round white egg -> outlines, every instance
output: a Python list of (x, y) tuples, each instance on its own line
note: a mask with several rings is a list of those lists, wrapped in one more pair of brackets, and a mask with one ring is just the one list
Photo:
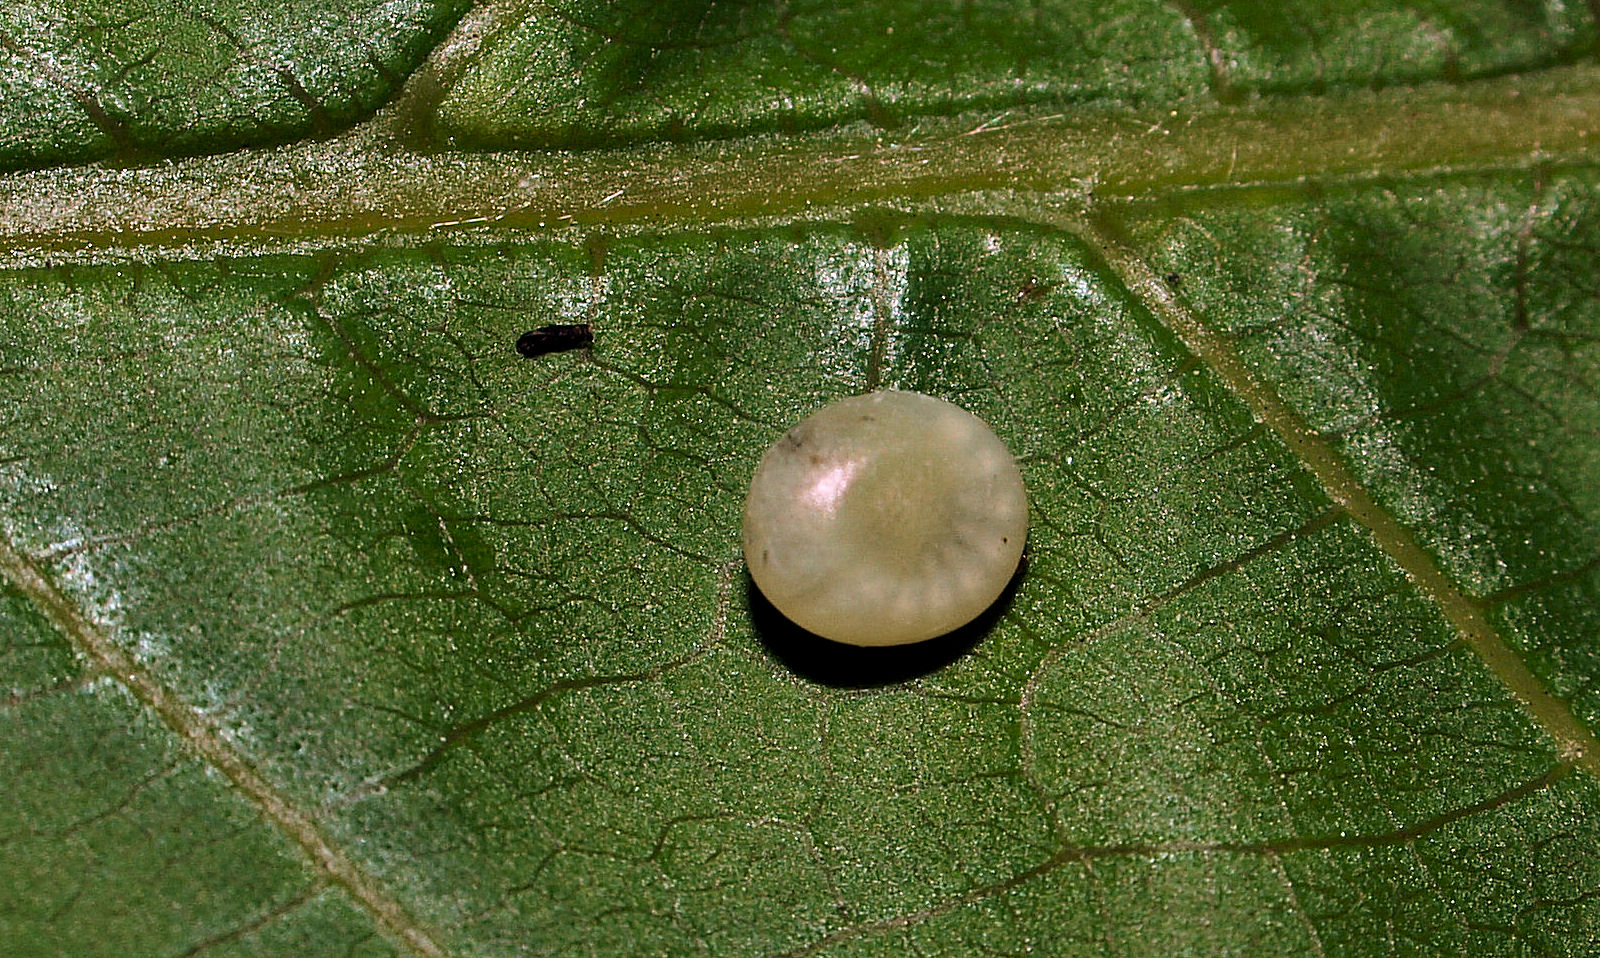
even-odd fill
[(976, 618), (999, 597), (1019, 566), (1028, 526), (1028, 504), (1021, 476), (1012, 454), (981, 419), (949, 402), (913, 392), (888, 390), (844, 399), (827, 405), (794, 427), (766, 451), (753, 477), (744, 510), (743, 548), (754, 582), (771, 604), (798, 626), (827, 639), (862, 646), (902, 645), (940, 636)]

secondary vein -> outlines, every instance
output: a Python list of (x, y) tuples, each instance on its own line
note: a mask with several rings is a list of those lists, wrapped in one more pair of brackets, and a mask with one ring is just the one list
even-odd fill
[(343, 888), (388, 938), (407, 953), (422, 958), (445, 958), (448, 954), (431, 933), (330, 840), (312, 816), (297, 807), (275, 789), (260, 772), (227, 742), (220, 727), (160, 682), (98, 626), (34, 562), (0, 534), (0, 577), (26, 596), (86, 661), (88, 671), (112, 677), (154, 714), (202, 761), (226, 777), (258, 810), (264, 818), (302, 849), (316, 872)]
[(1072, 219), (1061, 224), (1097, 249), (1127, 289), (1142, 302), (1250, 408), (1256, 417), (1274, 431), (1350, 517), (1368, 529), (1379, 547), (1406, 572), (1413, 583), (1436, 603), (1466, 644), (1473, 649), (1495, 677), (1524, 705), (1535, 721), (1555, 740), (1560, 758), (1600, 778), (1600, 741), (1572, 712), (1565, 701), (1555, 697), (1488, 620), (1483, 602), (1465, 593), (1441, 568), (1412, 532), (1376, 500), (1326, 438), (1311, 430), (1270, 384), (1256, 377), (1225, 335), (1210, 328), (1178, 296), (1122, 235), (1117, 225), (1102, 217)]

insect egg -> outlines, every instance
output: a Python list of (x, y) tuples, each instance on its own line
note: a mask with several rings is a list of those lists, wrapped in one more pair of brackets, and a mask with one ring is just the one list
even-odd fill
[(951, 403), (914, 392), (889, 390), (843, 399), (826, 406), (789, 430), (766, 451), (754, 474), (744, 508), (743, 549), (754, 582), (772, 605), (800, 627), (828, 639), (861, 646), (905, 645), (942, 635), (976, 618), (1001, 595), (1019, 564), (1028, 527), (1028, 504), (1020, 473), (1011, 453), (981, 419)]

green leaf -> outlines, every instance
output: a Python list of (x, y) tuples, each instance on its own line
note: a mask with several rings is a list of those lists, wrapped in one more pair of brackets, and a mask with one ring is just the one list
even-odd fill
[[(172, 7), (128, 3), (0, 12), (3, 164), (37, 168), (0, 177), (0, 884), (0, 942), (15, 955), (1044, 954), (1589, 955), (1600, 945), (1600, 308), (1599, 95), (1591, 8), (1556, 4), (1059, 3), (1032, 4), (527, 4)], [(914, 648), (857, 651), (797, 633), (753, 590), (738, 549), (743, 488), (763, 448), (824, 401), (884, 386), (930, 392), (982, 415), (1018, 455), (1034, 508), (1026, 562), (1010, 593), (974, 627)], [(511, 347), (527, 328), (590, 323), (593, 348), (524, 360)], [(252, 31), (244, 56), (206, 32)]]
[(331, 133), (366, 115), (388, 98), (467, 7), (468, 0), (236, 0), (225, 3), (188, 4), (174, 0), (19, 0), (0, 11), (0, 169), (107, 158), (133, 163), (154, 156), (220, 151)]
[(439, 130), (461, 143), (477, 146), (577, 146), (661, 137), (675, 140), (814, 128), (857, 118), (892, 129), (911, 117), (962, 110), (1177, 102), (1212, 90), (1224, 100), (1259, 91), (1283, 92), (1495, 74), (1572, 59), (1590, 49), (1596, 39), (1589, 9), (1516, 3), (1321, 3), (1288, 8), (1276, 3), (1046, 0), (1026, 5), (998, 0), (963, 4), (959, 12), (920, 0), (845, 5), (811, 2), (766, 5), (739, 3), (568, 2), (527, 6), (496, 19), (491, 36), (440, 104)]

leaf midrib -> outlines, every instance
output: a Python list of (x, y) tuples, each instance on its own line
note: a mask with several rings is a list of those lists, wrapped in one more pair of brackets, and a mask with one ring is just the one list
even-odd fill
[(987, 190), (1060, 197), (1085, 205), (1294, 182), (1493, 168), (1561, 159), (1587, 161), (1600, 137), (1600, 65), (1583, 64), (1453, 86), (1440, 84), (1320, 97), (1273, 97), (1237, 106), (1203, 103), (1141, 114), (1016, 112), (1000, 122), (935, 117), (894, 136), (858, 126), (810, 136), (580, 153), (419, 153), (396, 147), (388, 114), (338, 139), (126, 169), (96, 166), (15, 173), (0, 181), (0, 267), (93, 258), (114, 251), (219, 243), (268, 248), (313, 240), (501, 231), (524, 235), (582, 226), (703, 225), (882, 204), (916, 203)]

